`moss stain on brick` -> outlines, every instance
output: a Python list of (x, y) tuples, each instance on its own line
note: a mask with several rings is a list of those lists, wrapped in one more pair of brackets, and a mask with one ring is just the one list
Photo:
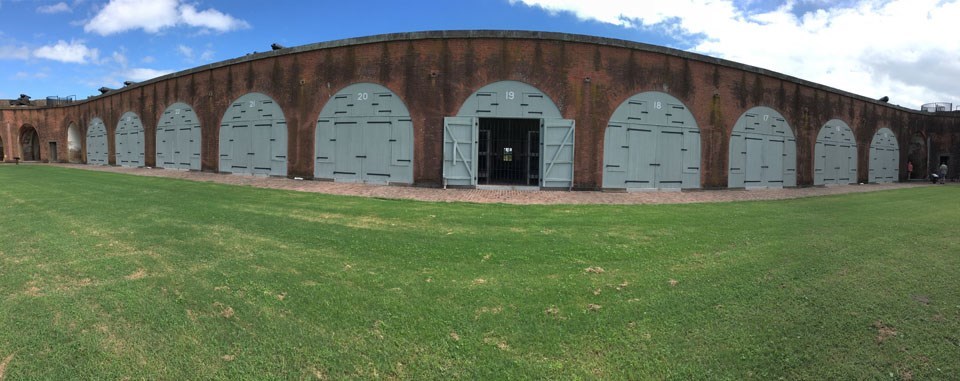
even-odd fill
[(764, 94), (765, 96), (764, 87), (760, 75), (754, 75), (751, 97), (754, 106), (760, 105), (764, 105)]
[[(381, 84), (389, 83), (391, 79), (391, 70), (392, 64), (388, 44), (385, 43), (381, 45), (380, 57), (378, 62), (379, 76), (379, 80)], [(442, 54), (449, 54), (447, 47), (447, 40), (443, 40), (443, 45)]]
[(786, 93), (784, 81), (780, 79), (779, 86), (776, 97), (776, 102), (778, 109), (782, 110), (786, 108)]
[(741, 72), (741, 79), (734, 84), (735, 91), (734, 91), (737, 97), (739, 107), (744, 110), (747, 106), (747, 100), (748, 94), (746, 81), (746, 72)]

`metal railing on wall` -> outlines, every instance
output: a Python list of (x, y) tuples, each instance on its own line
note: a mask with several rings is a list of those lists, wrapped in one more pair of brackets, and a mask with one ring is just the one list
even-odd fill
[(54, 96), (50, 96), (46, 97), (46, 106), (61, 106), (71, 104), (75, 102), (76, 95), (72, 95), (64, 97)]
[[(928, 112), (936, 112), (953, 111), (953, 104), (948, 102), (936, 102), (934, 103), (928, 103), (921, 106), (921, 111)], [(960, 107), (957, 108), (960, 110)]]

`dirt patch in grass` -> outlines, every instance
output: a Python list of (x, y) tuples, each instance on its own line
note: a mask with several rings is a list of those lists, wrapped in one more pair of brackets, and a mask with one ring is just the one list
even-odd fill
[(22, 294), (33, 297), (37, 297), (42, 296), (42, 289), (38, 287), (31, 285)]
[(0, 381), (4, 380), (5, 379), (5, 375), (6, 369), (8, 365), (12, 360), (13, 359), (15, 354), (11, 353), (13, 354), (11, 354), (4, 358), (2, 362), (0, 362)]
[(491, 345), (495, 345), (499, 350), (506, 351), (510, 349), (509, 345), (506, 341), (499, 338), (493, 337), (485, 337), (483, 340), (484, 344)]
[(373, 335), (380, 339), (384, 339), (384, 336), (382, 328), (384, 324), (382, 320), (376, 320), (371, 328), (371, 331)]
[[(129, 348), (125, 341), (116, 334), (110, 327), (102, 323), (100, 323), (93, 326), (94, 329), (102, 335), (101, 347), (105, 350), (117, 354), (123, 354), (129, 351)], [(122, 333), (123, 329), (120, 330)]]
[(67, 276), (58, 276), (54, 277), (52, 286), (55, 285), (55, 290), (62, 292), (71, 292), (81, 288), (87, 287), (93, 285), (94, 281), (90, 278), (87, 277), (79, 279)]
[(218, 302), (217, 301), (214, 305), (214, 306), (220, 309), (219, 315), (224, 318), (228, 319), (232, 318), (235, 314), (234, 308), (230, 307)]
[(136, 280), (141, 279), (145, 277), (147, 273), (145, 269), (141, 268), (139, 269), (138, 269), (133, 273), (126, 276), (124, 278), (128, 280)]
[(586, 273), (601, 274), (605, 272), (605, 270), (601, 267), (589, 267), (584, 270)]
[(924, 295), (913, 295), (911, 298), (916, 301), (924, 305), (929, 305), (931, 301), (929, 297)]
[(897, 335), (897, 331), (892, 327), (885, 324), (879, 320), (873, 323), (873, 327), (877, 330), (877, 335), (876, 340), (878, 344), (881, 344), (888, 339), (892, 337)]
[(495, 307), (482, 307), (476, 310), (475, 313), (475, 319), (478, 319), (481, 315), (488, 314), (495, 315), (499, 314), (503, 311), (503, 307), (501, 306), (497, 306)]
[(912, 371), (908, 369), (901, 369), (897, 372), (899, 373), (900, 380), (906, 381), (910, 381), (914, 380), (914, 376)]

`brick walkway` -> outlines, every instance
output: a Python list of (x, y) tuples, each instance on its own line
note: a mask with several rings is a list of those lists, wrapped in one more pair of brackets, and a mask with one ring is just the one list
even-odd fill
[(442, 202), (502, 203), (513, 204), (651, 204), (676, 203), (720, 202), (787, 199), (827, 195), (876, 191), (931, 185), (925, 182), (833, 186), (783, 189), (685, 191), (662, 191), (622, 193), (618, 192), (576, 191), (540, 191), (473, 189), (446, 189), (340, 183), (279, 178), (156, 169), (66, 164), (54, 164), (63, 167), (147, 176), (175, 178), (196, 181), (200, 181), (329, 194)]

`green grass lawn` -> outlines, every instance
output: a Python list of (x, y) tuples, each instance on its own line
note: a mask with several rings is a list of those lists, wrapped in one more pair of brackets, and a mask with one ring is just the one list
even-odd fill
[(960, 379), (960, 186), (941, 186), (783, 201), (654, 206), (526, 206), (431, 203), (334, 196), (124, 175), (34, 165), (2, 166), (0, 175), (0, 379), (224, 379), (545, 379)]

